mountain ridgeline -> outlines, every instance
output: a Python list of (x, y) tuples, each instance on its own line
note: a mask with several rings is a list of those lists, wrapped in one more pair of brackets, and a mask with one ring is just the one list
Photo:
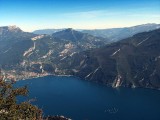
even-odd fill
[[(55, 70), (58, 63), (60, 61), (68, 56), (71, 56), (76, 53), (79, 52), (86, 50), (103, 46), (107, 43), (107, 39), (102, 38), (98, 37), (95, 37), (86, 33), (82, 33), (74, 30), (72, 29), (68, 29), (55, 33), (51, 35), (38, 35), (30, 33), (24, 32), (17, 27), (13, 27), (12, 31), (11, 29), (10, 31), (10, 27), (5, 26), (7, 27), (1, 27), (0, 29), (2, 34), (0, 36), (1, 47), (0, 48), (0, 65), (2, 69), (10, 71), (14, 70), (18, 72), (19, 76), (22, 74), (22, 75), (26, 75), (26, 72), (31, 72), (26, 76), (30, 76), (30, 73), (35, 73), (34, 75), (38, 74), (36, 73), (41, 73), (42, 69), (42, 65), (46, 71), (47, 68), (48, 69), (50, 70), (46, 72), (52, 72), (49, 74), (54, 74), (54, 71), (49, 71), (52, 70), (50, 69)], [(5, 31), (3, 30), (6, 29)], [(40, 68), (41, 65), (41, 70)]]
[(119, 28), (103, 29), (87, 30), (82, 31), (85, 33), (87, 33), (95, 36), (99, 36), (104, 38), (108, 38), (111, 42), (115, 42), (126, 38), (131, 37), (136, 34), (139, 33), (148, 31), (153, 30), (160, 28), (160, 24), (141, 24), (143, 25), (139, 25), (130, 27)]
[(68, 69), (71, 70), (71, 68), (74, 75), (90, 81), (93, 81), (105, 84), (111, 86), (116, 87), (120, 86), (135, 87), (159, 88), (160, 88), (160, 33), (160, 29), (152, 31), (137, 34), (132, 37), (125, 39), (115, 43), (113, 43), (97, 49), (85, 51), (80, 53), (76, 54), (70, 58), (66, 59), (62, 65), (60, 66), (64, 69)]
[[(157, 24), (152, 23), (148, 24), (144, 24), (130, 27), (118, 28), (101, 29), (89, 30), (77, 29), (77, 31), (81, 31), (83, 33), (87, 33), (94, 36), (106, 38), (111, 42), (115, 42), (120, 40), (123, 39), (130, 37), (138, 33), (143, 32), (144, 32), (160, 28), (160, 24)], [(37, 30), (32, 33), (39, 34), (51, 34), (65, 29), (43, 29), (41, 30)]]
[(53, 33), (58, 32), (63, 30), (65, 29), (44, 29), (40, 30), (36, 30), (32, 32), (35, 34), (45, 34), (52, 35)]
[[(69, 29), (61, 30), (50, 35), (44, 34), (37, 35), (32, 33), (24, 32), (19, 28), (15, 26), (0, 27), (0, 66), (8, 75), (12, 75), (18, 79), (23, 79), (33, 77), (48, 75), (73, 75), (87, 80), (105, 84), (109, 86), (118, 87), (118, 86), (137, 87), (155, 88), (158, 89), (160, 88), (160, 47), (160, 30), (157, 25), (156, 27), (151, 27), (145, 30), (149, 32), (139, 33), (128, 38), (115, 42), (115, 40), (92, 35), (82, 32), (74, 30), (70, 28)], [(125, 31), (129, 32), (129, 30), (125, 30), (120, 34), (127, 34)], [(155, 28), (156, 30), (148, 31)]]

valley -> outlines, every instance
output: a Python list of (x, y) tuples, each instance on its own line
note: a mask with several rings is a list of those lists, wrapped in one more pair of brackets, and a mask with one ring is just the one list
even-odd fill
[[(105, 84), (109, 86), (116, 87), (120, 86), (133, 87), (138, 87), (153, 88), (160, 89), (159, 72), (159, 55), (160, 57), (159, 48), (160, 41), (159, 39), (160, 31), (159, 29), (147, 32), (139, 33), (128, 38), (121, 40), (117, 42), (111, 42), (109, 38), (98, 37), (69, 28), (67, 29), (56, 32), (50, 35), (45, 34), (37, 35), (38, 34), (24, 32), (19, 28), (15, 26), (9, 27), (0, 27), (0, 40), (1, 44), (0, 49), (0, 64), (2, 71), (6, 73), (6, 76), (16, 78), (17, 80), (50, 75), (73, 75), (87, 80)], [(147, 30), (155, 28), (159, 28), (159, 24), (156, 26), (151, 24), (147, 24), (143, 26), (143, 28), (147, 26), (146, 32)]]

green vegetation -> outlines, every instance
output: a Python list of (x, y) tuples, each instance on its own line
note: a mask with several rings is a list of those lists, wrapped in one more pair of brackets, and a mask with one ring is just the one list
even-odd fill
[(26, 87), (16, 88), (13, 87), (14, 82), (13, 80), (5, 82), (3, 79), (4, 79), (4, 76), (0, 76), (0, 120), (42, 120), (42, 110), (41, 110), (37, 107), (31, 104), (29, 103), (31, 102), (22, 102), (18, 104), (17, 101), (16, 97), (19, 96), (26, 96), (28, 93), (28, 91)]

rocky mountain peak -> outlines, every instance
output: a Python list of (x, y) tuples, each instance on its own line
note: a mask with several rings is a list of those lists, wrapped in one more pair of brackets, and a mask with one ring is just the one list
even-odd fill
[(8, 32), (11, 33), (23, 32), (20, 28), (14, 25), (12, 26), (6, 26), (0, 27), (0, 35), (2, 35), (8, 33)]
[(22, 30), (20, 28), (15, 25), (10, 25), (12, 26), (8, 26), (8, 30), (13, 31), (17, 30), (15, 31), (20, 30)]
[(73, 28), (68, 28), (63, 31), (69, 32), (73, 31)]
[(77, 41), (79, 39), (80, 40), (84, 34), (85, 33), (82, 33), (71, 28), (69, 28), (64, 30), (51, 34), (54, 36), (52, 37), (54, 37), (62, 39), (64, 39), (72, 41)]

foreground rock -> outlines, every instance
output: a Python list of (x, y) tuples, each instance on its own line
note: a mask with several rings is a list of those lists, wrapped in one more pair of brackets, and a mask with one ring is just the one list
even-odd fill
[(69, 118), (67, 118), (63, 116), (49, 116), (47, 117), (46, 117), (42, 120), (72, 120)]

